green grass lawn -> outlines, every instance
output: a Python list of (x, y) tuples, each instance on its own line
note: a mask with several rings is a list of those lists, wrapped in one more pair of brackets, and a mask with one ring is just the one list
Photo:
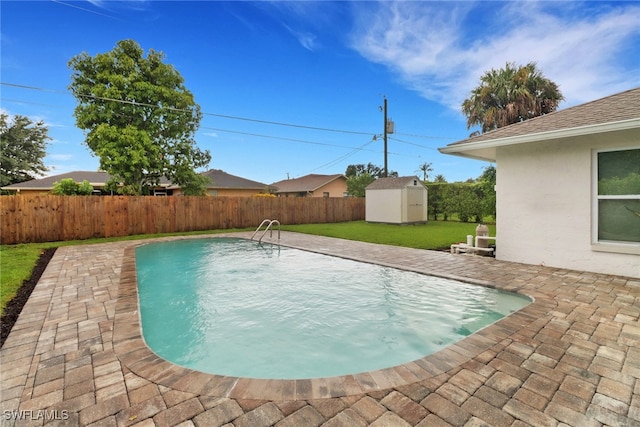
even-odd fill
[(30, 277), (39, 257), (45, 249), (73, 245), (101, 243), (159, 237), (174, 235), (182, 235), (203, 234), (220, 233), (246, 230), (231, 229), (233, 230), (218, 230), (183, 233), (148, 235), (141, 235), (112, 238), (104, 238), (72, 241), (24, 244), (12, 245), (0, 245), (0, 313), (2, 313), (7, 303), (15, 296), (17, 291), (26, 279)]
[(60, 245), (52, 244), (22, 244), (18, 245), (4, 245), (0, 246), (0, 312), (4, 309), (5, 305), (14, 297), (18, 289), (26, 279), (28, 279), (40, 255), (45, 248)]
[[(364, 221), (342, 223), (293, 225), (281, 226), (283, 230), (376, 243), (423, 249), (446, 249), (453, 243), (465, 241), (468, 234), (475, 235), (476, 224), (457, 222), (431, 221), (427, 224), (413, 225), (397, 225), (368, 223)], [(47, 248), (69, 245), (87, 244), (158, 237), (168, 235), (146, 235), (144, 236), (130, 236), (121, 238), (97, 239), (78, 241), (8, 245), (0, 245), (0, 313), (15, 294), (17, 290), (30, 275), (42, 251)], [(215, 230), (210, 231), (186, 233), (180, 235), (193, 234), (205, 234), (230, 232), (242, 230)], [(491, 235), (495, 236), (495, 225), (488, 225)]]
[[(476, 223), (432, 221), (426, 224), (412, 225), (401, 225), (370, 223), (363, 221), (331, 224), (311, 224), (282, 226), (283, 230), (354, 240), (422, 249), (448, 249), (452, 243), (465, 242), (467, 234), (475, 235)], [(495, 236), (495, 225), (488, 225), (491, 236)]]

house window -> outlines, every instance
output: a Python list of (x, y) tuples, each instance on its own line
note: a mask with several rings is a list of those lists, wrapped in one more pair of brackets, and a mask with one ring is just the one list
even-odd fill
[(323, 197), (327, 198), (331, 196), (330, 195), (329, 192), (323, 192)]
[(595, 175), (596, 182), (594, 208), (595, 214), (593, 219), (594, 233), (594, 244), (603, 245), (617, 246), (621, 249), (626, 247), (631, 249), (630, 253), (640, 253), (640, 148), (622, 150), (598, 151), (594, 153)]

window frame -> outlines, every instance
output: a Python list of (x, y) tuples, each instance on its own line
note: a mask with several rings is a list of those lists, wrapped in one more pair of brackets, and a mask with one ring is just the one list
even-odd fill
[(608, 252), (630, 254), (640, 255), (640, 242), (632, 242), (605, 240), (599, 240), (599, 200), (640, 200), (640, 194), (618, 195), (602, 195), (598, 194), (598, 162), (600, 153), (611, 152), (636, 150), (640, 150), (640, 145), (632, 145), (634, 146), (600, 149), (596, 149), (592, 150), (592, 187), (591, 191), (592, 197), (592, 211), (591, 224), (592, 228), (591, 237), (591, 246), (594, 251)]

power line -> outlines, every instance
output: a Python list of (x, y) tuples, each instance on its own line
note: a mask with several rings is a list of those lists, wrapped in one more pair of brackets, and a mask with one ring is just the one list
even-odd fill
[(288, 123), (271, 121), (226, 115), (211, 113), (203, 113), (203, 115), (207, 115), (212, 116), (223, 118), (238, 120), (267, 124), (306, 129), (340, 133), (352, 134), (361, 135), (371, 135), (371, 132), (365, 132), (344, 130), (318, 127), (303, 125)]
[[(361, 132), (335, 129), (264, 120), (205, 112), (203, 115), (259, 123), (291, 127), (314, 130), (361, 135), (370, 135), (370, 132)], [(321, 143), (320, 142), (274, 136), (209, 127), (202, 127), (202, 129), (206, 129), (258, 137), (326, 146), (333, 146), (343, 148), (352, 148), (335, 144)], [(174, 111), (191, 112), (191, 110), (165, 106), (159, 106), (152, 104), (104, 97), (100, 97), (93, 95), (80, 95), (90, 98), (141, 106), (145, 106), (155, 108), (165, 108)], [(376, 152), (375, 150), (365, 149), (364, 147), (372, 143), (375, 139), (354, 149), (350, 152), (332, 161), (313, 169), (312, 171), (334, 165), (360, 151), (367, 151)], [(68, 94), (65, 92), (44, 88), (0, 82), (0, 84), (26, 89), (57, 93)], [(391, 140), (425, 149), (436, 150), (436, 149), (396, 138), (390, 137)], [(399, 133), (398, 134), (402, 135), (432, 139), (447, 139), (442, 137), (431, 137), (422, 135)], [(387, 153), (397, 155), (399, 153)]]
[[(207, 112), (202, 112), (203, 115), (222, 118), (281, 126), (338, 133), (352, 134), (357, 135), (372, 135), (371, 132), (356, 131), (330, 128), (267, 120), (237, 116)], [(90, 98), (102, 100), (156, 108), (164, 108), (176, 111), (191, 112), (191, 110), (145, 103), (112, 98), (81, 94), (80, 96)], [(1, 85), (23, 89), (70, 95), (68, 92), (58, 90), (5, 82), (0, 82)], [(432, 136), (402, 133), (395, 132), (398, 135), (402, 135), (421, 138), (432, 139), (457, 139), (450, 137)], [(428, 148), (430, 147), (419, 146), (423, 148)], [(398, 140), (400, 143), (405, 141)], [(21, 101), (11, 100), (15, 102)]]
[[(335, 144), (326, 143), (299, 139), (260, 134), (247, 132), (230, 130), (212, 127), (202, 127), (202, 129), (219, 131), (229, 133), (245, 135), (279, 140), (297, 142), (316, 145), (353, 149), (353, 147)], [(375, 151), (373, 150), (365, 150), (368, 151)]]
[[(253, 122), (274, 125), (323, 131), (330, 132), (363, 135), (371, 135), (371, 132), (354, 131), (313, 126), (282, 122), (251, 118), (216, 113), (202, 112), (203, 115), (229, 119)], [(135, 101), (118, 99), (87, 94), (79, 94), (80, 97), (127, 104), (146, 107), (161, 108), (179, 112), (192, 112), (188, 109), (179, 108), (168, 106), (160, 106), (153, 104)], [(57, 90), (43, 88), (12, 83), (0, 82), (1, 85), (25, 89), (64, 94), (68, 95), (68, 93)]]
[(421, 148), (433, 150), (437, 151), (437, 149), (435, 148), (422, 145), (418, 144), (392, 137), (389, 137), (389, 139), (402, 143), (409, 145), (415, 146)]
[(8, 83), (4, 82), (0, 82), (0, 85), (8, 86), (13, 87), (25, 89), (41, 91), (57, 93), (64, 94), (68, 95), (68, 93), (53, 89), (40, 88), (38, 87), (24, 85), (18, 84)]
[[(361, 151), (378, 152), (375, 150), (364, 148), (377, 140), (374, 133), (374, 138), (361, 146), (355, 148), (341, 145), (291, 138), (268, 135), (203, 126), (201, 129), (265, 138), (309, 144), (351, 149), (351, 151), (331, 161), (321, 165), (311, 170), (311, 172), (335, 165)], [(363, 132), (328, 128), (273, 121), (222, 114), (203, 112), (203, 116), (209, 116), (258, 123), (281, 126), (338, 133), (357, 135), (371, 135), (371, 132)], [(85, 95), (81, 94), (82, 97), (132, 105), (155, 108), (164, 108), (172, 111), (192, 113), (191, 109), (183, 109), (167, 106), (159, 106), (154, 104), (90, 95)], [(68, 93), (57, 90), (18, 84), (0, 82), (1, 85), (31, 90), (69, 95)], [(402, 143), (425, 149), (436, 150), (435, 148), (429, 147), (403, 140), (393, 137), (389, 137), (389, 139)], [(453, 139), (455, 138), (438, 137), (401, 133), (396, 134), (429, 139)], [(398, 155), (403, 155), (398, 153), (390, 152), (387, 154)], [(10, 100), (14, 102), (21, 102), (16, 100)]]
[[(319, 169), (327, 168), (328, 167), (333, 166), (346, 159), (352, 156), (358, 152), (363, 151), (366, 146), (376, 141), (376, 139), (372, 139), (372, 140), (356, 148), (350, 152), (335, 159), (327, 163), (321, 165), (311, 170), (310, 173)], [(372, 150), (366, 150), (367, 151), (374, 151)]]
[[(316, 145), (332, 147), (353, 149), (354, 147), (350, 146), (314, 141), (292, 138), (277, 136), (254, 133), (247, 132), (213, 127), (201, 126), (200, 128), (204, 130), (212, 130), (220, 132), (230, 133), (250, 136), (273, 139), (284, 141), (288, 141)], [(6, 98), (0, 98), (0, 100), (5, 101), (39, 106), (52, 107), (59, 107), (59, 105), (39, 103)], [(375, 150), (367, 149), (361, 149), (364, 151), (376, 152)], [(389, 153), (391, 154), (398, 155), (398, 153)]]

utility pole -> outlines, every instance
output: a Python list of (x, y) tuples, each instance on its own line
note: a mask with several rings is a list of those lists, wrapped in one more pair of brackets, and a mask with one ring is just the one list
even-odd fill
[(387, 99), (385, 95), (384, 97), (384, 130), (383, 134), (384, 146), (384, 177), (388, 177), (388, 171), (387, 148)]

